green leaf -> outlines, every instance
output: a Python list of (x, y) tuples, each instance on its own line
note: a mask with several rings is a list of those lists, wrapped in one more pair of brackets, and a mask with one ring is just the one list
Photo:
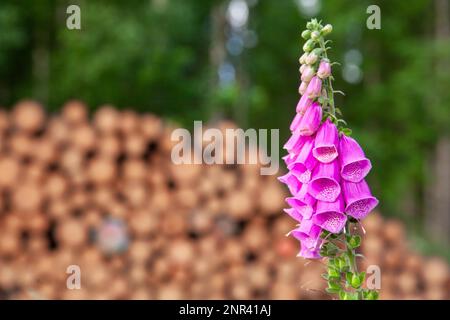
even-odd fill
[(325, 289), (327, 293), (329, 293), (334, 294), (339, 292), (340, 291), (332, 288), (327, 288)]
[(333, 267), (329, 267), (328, 270), (328, 276), (331, 277), (335, 278), (340, 277), (340, 274), (338, 270)]
[(346, 293), (347, 299), (344, 300), (358, 300), (358, 293), (356, 292), (350, 292), (352, 293), (348, 292), (350, 293)]
[(338, 252), (338, 248), (331, 242), (325, 242), (322, 246), (321, 251), (320, 249), (320, 254), (325, 257), (335, 257)]
[(364, 289), (362, 290), (363, 298), (364, 299), (366, 299), (370, 290), (366, 289)]
[(345, 299), (346, 295), (346, 292), (342, 290), (340, 291), (339, 292), (339, 298), (342, 300), (347, 300)]
[(346, 257), (340, 257), (338, 261), (338, 267), (340, 271), (344, 271), (347, 266), (347, 262), (345, 258)]
[(339, 115), (342, 116), (342, 112), (340, 108), (336, 107), (335, 108), (336, 115), (337, 114)]
[(323, 230), (322, 231), (320, 236), (322, 239), (327, 237), (330, 233), (329, 231)]
[(351, 287), (352, 276), (353, 278), (353, 273), (351, 272), (346, 272), (345, 277), (346, 275), (346, 281), (349, 287), (350, 285)]
[(333, 93), (342, 94), (340, 95), (345, 96), (345, 93), (343, 91), (339, 90), (333, 90)]
[(357, 273), (353, 274), (351, 278), (351, 282), (350, 283), (353, 288), (357, 289), (361, 286), (362, 282), (360, 277)]
[(333, 255), (337, 254), (338, 250), (338, 247), (334, 244), (330, 242), (329, 242), (327, 247), (329, 254)]
[(353, 235), (348, 241), (349, 246), (353, 249), (358, 248), (360, 246), (361, 242), (361, 237), (358, 235)]
[(341, 288), (340, 284), (336, 281), (328, 281), (328, 288), (326, 288), (326, 291), (329, 293), (336, 293), (340, 292), (342, 288)]
[(366, 272), (361, 272), (359, 275), (359, 279), (361, 284), (363, 284), (365, 280), (366, 274)]
[(379, 296), (379, 292), (378, 292), (374, 290), (371, 290), (366, 294), (365, 299), (368, 300), (378, 300)]
[(349, 136), (351, 136), (352, 132), (353, 131), (349, 128), (342, 128), (341, 131), (344, 135)]
[(336, 281), (331, 280), (329, 281), (328, 282), (328, 286), (329, 288), (338, 289), (340, 290), (341, 288), (340, 284)]
[(336, 116), (330, 113), (327, 113), (327, 114), (331, 121), (337, 122), (337, 120), (338, 120)]

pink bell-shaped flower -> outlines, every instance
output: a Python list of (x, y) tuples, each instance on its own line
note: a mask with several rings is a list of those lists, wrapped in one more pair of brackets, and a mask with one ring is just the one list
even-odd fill
[(288, 173), (278, 178), (279, 181), (287, 185), (289, 189), (291, 194), (295, 196), (296, 195), (298, 194), (302, 186), (302, 184), (294, 174), (290, 172), (288, 172)]
[(303, 96), (300, 98), (298, 103), (296, 107), (296, 112), (300, 114), (300, 115), (304, 115), (308, 109), (309, 109), (312, 104), (312, 100), (307, 97), (309, 96), (305, 95), (301, 95)]
[(292, 197), (286, 198), (286, 202), (290, 205), (289, 206), (297, 210), (300, 215), (305, 219), (310, 219), (313, 214), (314, 210), (314, 205), (316, 201), (315, 199), (308, 194), (301, 200), (296, 197)]
[(297, 154), (304, 143), (307, 137), (302, 136), (300, 132), (298, 130), (294, 132), (293, 132), (291, 136), (288, 141), (287, 141), (283, 147), (285, 149), (290, 153), (292, 153)]
[(320, 126), (315, 139), (315, 145), (313, 150), (313, 154), (316, 159), (323, 163), (328, 163), (334, 161), (338, 156), (338, 146), (339, 140), (338, 131), (335, 125), (328, 119)]
[(368, 215), (378, 204), (378, 200), (374, 197), (372, 195), (369, 187), (365, 180), (361, 180), (360, 182), (356, 183), (350, 182), (343, 180), (342, 182), (342, 186), (344, 197), (346, 203), (346, 207), (345, 212), (356, 219), (362, 219)]
[(370, 160), (366, 158), (364, 153), (362, 149), (359, 145), (353, 138), (343, 135), (340, 139), (339, 147), (340, 151), (341, 173), (341, 177), (345, 180), (352, 182), (358, 182), (365, 178), (371, 169), (372, 166)]
[(308, 108), (306, 112), (302, 118), (298, 127), (298, 130), (302, 136), (310, 136), (314, 134), (320, 126), (320, 122), (322, 117), (322, 109), (320, 105), (316, 102), (312, 102), (314, 103)]
[(316, 205), (316, 212), (313, 217), (313, 222), (319, 226), (323, 229), (333, 233), (337, 233), (341, 232), (345, 225), (347, 218), (344, 212), (344, 201), (342, 195), (339, 195), (335, 202), (328, 202), (318, 201)]
[(321, 239), (320, 238), (320, 234), (322, 230), (321, 228), (313, 223), (312, 220), (303, 219), (299, 227), (291, 231), (290, 234), (300, 241), (301, 241), (302, 247), (312, 250), (316, 249), (319, 247)]
[(316, 76), (314, 76), (309, 83), (306, 90), (305, 95), (309, 96), (308, 97), (308, 98), (313, 99), (319, 96), (321, 92), (322, 84), (322, 82), (320, 78)]
[(325, 164), (319, 162), (314, 170), (312, 175), (311, 180), (308, 185), (308, 191), (312, 196), (318, 200), (328, 202), (334, 202), (337, 198), (341, 192), (341, 188), (339, 184), (340, 179), (339, 170), (339, 165), (337, 160), (333, 161), (333, 162)]
[(290, 128), (291, 132), (292, 132), (296, 131), (299, 125), (300, 125), (301, 117), (302, 119), (302, 114), (298, 113), (297, 113), (294, 118), (290, 126)]
[(310, 65), (306, 66), (301, 74), (301, 81), (308, 82), (311, 80), (314, 75), (314, 70)]
[(322, 79), (324, 79), (331, 75), (331, 66), (329, 62), (325, 60), (322, 60), (319, 65), (318, 71), (317, 72), (317, 76)]
[(317, 163), (317, 161), (314, 157), (312, 153), (312, 149), (314, 144), (314, 137), (304, 137), (304, 142), (302, 146), (299, 151), (297, 158), (292, 162), (288, 165), (288, 169), (303, 183), (308, 183), (310, 179), (312, 170), (313, 170)]
[(290, 217), (299, 222), (301, 222), (303, 220), (303, 216), (294, 208), (287, 208), (282, 210), (287, 213)]

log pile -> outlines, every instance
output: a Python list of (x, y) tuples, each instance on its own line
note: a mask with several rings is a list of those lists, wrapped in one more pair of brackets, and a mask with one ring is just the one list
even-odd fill
[(362, 250), (366, 259), (362, 261), (362, 268), (366, 268), (370, 265), (379, 265), (381, 272), (381, 299), (412, 299), (416, 300), (433, 299), (450, 299), (450, 273), (448, 265), (444, 260), (436, 257), (424, 257), (415, 252), (408, 243), (403, 224), (396, 220), (385, 220), (378, 214), (368, 216), (363, 224), (366, 230), (366, 235), (362, 242)]
[[(10, 111), (0, 110), (0, 299), (327, 299), (320, 274), (325, 269), (321, 262), (308, 262), (295, 256), (298, 249), (297, 242), (284, 236), (295, 225), (283, 212), (285, 192), (274, 176), (260, 176), (259, 165), (174, 165), (169, 157), (173, 143), (169, 138), (173, 128), (151, 114), (139, 115), (130, 110), (120, 111), (108, 105), (101, 106), (90, 118), (86, 106), (78, 101), (69, 101), (58, 115), (47, 115), (39, 104), (33, 101), (21, 101)], [(449, 299), (450, 281), (448, 266), (437, 258), (427, 259), (408, 251), (402, 226), (395, 222), (385, 221), (377, 214), (368, 220), (364, 250), (368, 263), (380, 265), (382, 273), (382, 298), (408, 298)], [(67, 268), (72, 265), (80, 266), (82, 289), (67, 289)], [(221, 122), (216, 126), (221, 130), (234, 126), (231, 122)]]

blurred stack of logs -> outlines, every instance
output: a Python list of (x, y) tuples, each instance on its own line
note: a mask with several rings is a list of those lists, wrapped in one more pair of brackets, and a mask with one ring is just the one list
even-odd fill
[[(47, 115), (39, 104), (33, 101), (21, 101), (10, 111), (0, 110), (0, 299), (328, 299), (320, 274), (325, 270), (321, 261), (310, 262), (296, 257), (298, 243), (284, 235), (296, 225), (283, 213), (285, 190), (274, 176), (260, 176), (259, 165), (173, 165), (170, 156), (173, 144), (171, 140), (172, 127), (151, 114), (138, 114), (130, 110), (120, 111), (108, 105), (101, 106), (90, 118), (86, 106), (78, 101), (70, 101), (63, 107), (60, 115)], [(373, 214), (364, 224), (367, 230), (363, 250), (368, 259), (363, 263), (380, 265), (382, 275), (382, 298), (449, 299), (450, 277), (447, 264), (438, 258), (427, 259), (409, 251), (402, 225), (395, 221), (385, 221), (377, 214)], [(70, 265), (78, 265), (81, 271), (81, 289), (68, 290), (66, 282), (69, 275), (66, 271)], [(221, 131), (234, 126), (229, 122), (221, 122), (216, 125)]]
[(408, 243), (403, 224), (396, 220), (385, 220), (378, 214), (372, 214), (365, 219), (363, 223), (366, 233), (362, 242), (362, 252), (366, 258), (361, 261), (363, 271), (370, 265), (376, 265), (380, 267), (381, 273), (381, 284), (380, 299), (410, 299), (419, 300), (430, 299), (435, 300), (450, 299), (450, 277), (449, 266), (443, 259), (435, 257), (424, 257), (415, 252)]

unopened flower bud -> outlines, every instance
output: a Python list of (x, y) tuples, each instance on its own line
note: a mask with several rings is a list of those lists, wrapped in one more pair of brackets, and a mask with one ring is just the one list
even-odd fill
[(306, 91), (308, 84), (307, 82), (302, 81), (299, 87), (299, 92), (301, 95), (305, 95), (304, 94)]
[(301, 136), (310, 136), (314, 134), (317, 130), (319, 128), (322, 117), (322, 108), (317, 102), (313, 102), (311, 106), (307, 109), (299, 124), (298, 130)]
[(332, 32), (333, 29), (331, 24), (328, 24), (326, 25), (322, 28), (321, 33), (324, 35), (326, 35)]
[(307, 66), (306, 64), (302, 64), (300, 67), (299, 71), (301, 72), (299, 73), (303, 73), (305, 69)]
[(313, 40), (310, 39), (306, 41), (303, 47), (303, 49), (305, 52), (309, 52), (313, 50), (315, 45)]
[(305, 64), (306, 62), (306, 58), (308, 54), (306, 53), (304, 53), (299, 59), (299, 63), (301, 64)]
[(312, 65), (313, 64), (317, 61), (318, 57), (318, 55), (313, 51), (309, 53), (305, 60), (306, 60), (306, 64)]
[(322, 81), (316, 76), (314, 76), (309, 83), (306, 90), (306, 96), (307, 94), (310, 99), (313, 99), (319, 96), (321, 92), (322, 86)]
[(311, 31), (309, 30), (305, 30), (301, 33), (301, 37), (306, 40), (310, 38), (311, 34)]
[(320, 32), (316, 31), (312, 31), (314, 32), (311, 32), (310, 36), (312, 40), (316, 40), (319, 39), (320, 35)]
[(319, 24), (316, 18), (312, 19), (311, 20), (311, 21), (306, 24), (307, 29), (311, 30), (318, 29), (316, 28), (320, 25)]
[(328, 60), (322, 60), (320, 63), (317, 74), (319, 78), (324, 79), (331, 75), (331, 66)]
[(312, 78), (314, 75), (314, 69), (310, 66), (308, 65), (304, 70), (301, 76), (301, 80), (305, 82), (309, 82)]

